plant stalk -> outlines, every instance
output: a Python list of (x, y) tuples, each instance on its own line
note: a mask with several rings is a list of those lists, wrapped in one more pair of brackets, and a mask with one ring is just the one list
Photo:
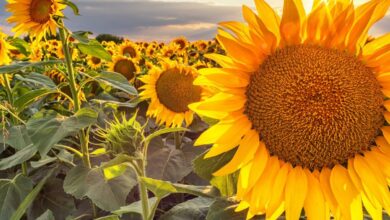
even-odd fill
[[(74, 105), (74, 111), (76, 112), (80, 110), (81, 106), (76, 85), (76, 79), (71, 55), (67, 38), (68, 33), (66, 31), (62, 20), (60, 20), (61, 27), (59, 27), (60, 38), (63, 46), (63, 48), (67, 70), (67, 77), (69, 84)], [(83, 159), (84, 167), (91, 168), (90, 158), (89, 154), (88, 139), (85, 137), (87, 136), (84, 130), (81, 130), (79, 133), (80, 142)], [(97, 211), (95, 206), (91, 200), (92, 205), (93, 215), (94, 218), (97, 217)]]
[(181, 149), (181, 143), (182, 139), (180, 133), (181, 132), (174, 132), (174, 137), (175, 145), (176, 149)]
[[(11, 85), (10, 84), (7, 74), (4, 74), (2, 75), (5, 83), (5, 90), (7, 95), (8, 101), (12, 107), (13, 106), (14, 102)], [(27, 176), (27, 163), (26, 161), (21, 164), (22, 175)], [(11, 115), (11, 119), (13, 124), (16, 125), (17, 123), (17, 119), (13, 116), (15, 115)]]
[(143, 171), (140, 173), (138, 173), (138, 183), (140, 196), (142, 207), (142, 212), (143, 220), (148, 220), (149, 216), (149, 203), (148, 192), (145, 184), (142, 180), (141, 177), (145, 177), (145, 165), (144, 160), (140, 160), (138, 164), (139, 164), (139, 170)]

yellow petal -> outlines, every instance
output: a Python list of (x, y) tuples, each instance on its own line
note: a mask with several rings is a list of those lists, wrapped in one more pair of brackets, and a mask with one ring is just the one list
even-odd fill
[(328, 203), (330, 208), (333, 215), (334, 216), (338, 217), (339, 215), (339, 211), (336, 198), (334, 197), (336, 197), (333, 193), (330, 184), (330, 180), (331, 170), (328, 168), (323, 168), (320, 174), (320, 184), (325, 197), (327, 202)]
[(301, 167), (297, 166), (297, 167), (293, 168), (288, 175), (286, 183), (285, 192), (285, 204), (286, 220), (294, 220), (299, 219), (307, 195), (308, 187), (308, 183), (307, 176)]
[(271, 7), (263, 0), (255, 0), (255, 4), (258, 12), (258, 16), (260, 20), (264, 23), (268, 30), (272, 32), (277, 39), (277, 44), (280, 40), (280, 32), (279, 28), (280, 24), (280, 20), (279, 16), (275, 13), (275, 10)]
[(323, 194), (319, 180), (309, 171), (305, 170), (306, 173), (308, 178), (308, 189), (307, 196), (305, 200), (304, 207), (305, 213), (308, 219), (309, 220), (324, 220), (329, 219), (329, 208), (326, 203), (324, 194)]
[(390, 44), (390, 33), (388, 33), (384, 35), (379, 37), (368, 43), (363, 47), (362, 54), (364, 56), (369, 56), (375, 54), (378, 50), (382, 50), (385, 46), (387, 48)]
[(259, 145), (259, 137), (256, 131), (252, 130), (251, 131), (247, 133), (241, 141), (239, 146), (233, 158), (224, 166), (212, 175), (219, 176), (223, 176), (234, 172), (253, 159), (255, 153)]
[(277, 213), (280, 206), (284, 203), (284, 191), (287, 179), (288, 174), (292, 168), (291, 164), (289, 163), (285, 163), (281, 168), (278, 173), (276, 177), (273, 185), (270, 190), (271, 190), (271, 194), (272, 196), (266, 211), (266, 215), (267, 219), (270, 219), (280, 217), (274, 214)]
[(363, 219), (363, 214), (361, 198), (358, 192), (349, 176), (347, 169), (340, 165), (336, 165), (331, 172), (330, 180), (330, 184), (333, 194), (338, 196), (335, 197), (337, 202), (340, 207), (341, 213), (343, 218), (348, 219), (352, 219), (356, 220)]
[(293, 44), (299, 44), (301, 41), (302, 24), (305, 19), (305, 13), (303, 5), (301, 1), (302, 0), (285, 0), (284, 3), (283, 14), (280, 26), (280, 31), (285, 44), (289, 45)]

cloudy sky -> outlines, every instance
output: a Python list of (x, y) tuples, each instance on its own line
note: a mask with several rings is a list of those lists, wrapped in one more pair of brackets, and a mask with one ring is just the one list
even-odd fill
[[(221, 21), (238, 20), (242, 20), (241, 7), (244, 4), (250, 7), (254, 8), (254, 4), (252, 0), (73, 0), (79, 7), (81, 16), (73, 16), (70, 10), (65, 11), (68, 18), (66, 23), (73, 31), (82, 30), (92, 31), (95, 35), (103, 33), (112, 33), (129, 38), (133, 40), (144, 40), (148, 41), (152, 40), (167, 41), (178, 36), (184, 36), (191, 40), (204, 39), (210, 39), (215, 35), (217, 27), (217, 23)], [(370, 33), (375, 35), (382, 34), (390, 31), (390, 12), (384, 19), (375, 25)], [(5, 0), (0, 0), (0, 26), (4, 31), (9, 33), (11, 27), (5, 20), (8, 15), (4, 11)], [(272, 7), (280, 11), (282, 10), (283, 0), (268, 0)], [(310, 9), (312, 0), (304, 0), (306, 9)], [(354, 0), (355, 4), (359, 4), (368, 0)]]

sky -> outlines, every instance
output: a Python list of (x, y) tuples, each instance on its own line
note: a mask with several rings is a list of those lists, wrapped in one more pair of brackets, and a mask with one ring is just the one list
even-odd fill
[[(253, 0), (73, 0), (79, 7), (81, 16), (73, 16), (71, 10), (67, 9), (65, 13), (68, 18), (65, 23), (71, 30), (76, 31), (83, 30), (90, 31), (96, 35), (104, 33), (109, 33), (128, 38), (135, 41), (168, 41), (179, 36), (184, 36), (190, 40), (206, 40), (211, 39), (215, 36), (218, 22), (235, 20), (242, 21), (241, 6), (244, 4), (254, 9)], [(375, 36), (390, 32), (390, 13), (388, 12), (387, 16), (379, 22), (371, 29), (370, 33)], [(6, 33), (10, 34), (11, 26), (6, 21), (7, 14), (4, 9), (5, 0), (0, 0), (0, 26)], [(283, 0), (268, 0), (267, 2), (278, 11), (282, 11), (283, 4)], [(303, 0), (307, 12), (311, 8), (312, 0)], [(368, 0), (354, 0), (356, 6)]]

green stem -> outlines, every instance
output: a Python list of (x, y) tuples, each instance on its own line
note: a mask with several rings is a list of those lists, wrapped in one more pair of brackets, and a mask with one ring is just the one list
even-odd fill
[(149, 217), (149, 201), (147, 188), (143, 181), (142, 181), (141, 177), (145, 177), (145, 169), (144, 160), (140, 160), (139, 165), (139, 170), (143, 171), (141, 172), (143, 173), (138, 173), (138, 182), (140, 197), (142, 206), (143, 220), (147, 220)]
[(176, 149), (181, 149), (181, 143), (182, 139), (180, 133), (178, 132), (174, 132), (174, 137), (175, 145)]
[[(76, 87), (76, 82), (75, 75), (72, 58), (70, 52), (69, 46), (67, 38), (68, 33), (66, 31), (62, 20), (60, 20), (61, 27), (59, 29), (60, 37), (63, 47), (63, 48), (67, 70), (67, 77), (72, 96), (73, 101), (74, 105), (74, 111), (77, 112), (81, 107), (79, 98), (78, 93)], [(82, 155), (83, 155), (83, 162), (85, 167), (91, 168), (91, 167), (88, 144), (88, 139), (85, 137), (87, 136), (84, 130), (81, 130), (79, 133), (80, 142)], [(97, 213), (95, 205), (92, 202), (92, 206), (93, 212), (94, 217), (97, 217)]]
[(153, 205), (152, 210), (151, 210), (149, 215), (148, 220), (153, 220), (158, 206), (161, 200), (160, 196), (159, 198), (158, 196), (157, 199), (155, 203)]
[[(5, 90), (7, 95), (8, 101), (12, 107), (14, 103), (14, 102), (11, 85), (10, 84), (7, 74), (3, 74), (3, 78), (5, 83)], [(24, 162), (21, 164), (22, 174), (25, 176), (27, 176), (27, 162)], [(17, 119), (13, 116), (15, 115), (11, 114), (11, 119), (13, 124), (16, 125), (17, 123)]]

